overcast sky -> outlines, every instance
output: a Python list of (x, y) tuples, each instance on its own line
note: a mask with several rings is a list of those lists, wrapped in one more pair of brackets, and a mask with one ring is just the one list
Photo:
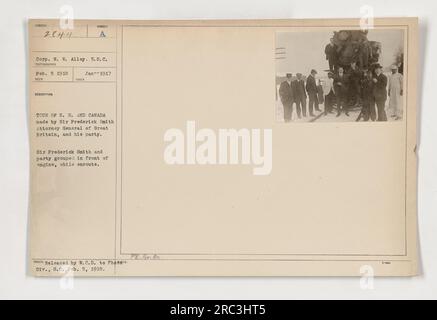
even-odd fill
[[(334, 31), (339, 31), (339, 29), (327, 29), (320, 31), (292, 32), (278, 32), (276, 36), (276, 47), (280, 48), (284, 46), (285, 50), (277, 50), (279, 51), (286, 52), (285, 59), (281, 60), (277, 60), (276, 68), (278, 75), (283, 75), (288, 72), (295, 73), (309, 74), (311, 69), (316, 69), (323, 78), (324, 70), (328, 69), (328, 63), (325, 56), (324, 51), (326, 45), (332, 37)], [(377, 41), (382, 43), (382, 55), (380, 62), (384, 67), (388, 67), (395, 61), (394, 57), (398, 50), (404, 47), (403, 30), (370, 30), (368, 34), (369, 41)]]

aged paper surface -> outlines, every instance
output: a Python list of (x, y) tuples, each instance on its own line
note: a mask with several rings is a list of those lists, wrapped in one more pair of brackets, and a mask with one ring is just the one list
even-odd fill
[[(59, 276), (69, 274), (80, 276), (358, 276), (366, 273), (381, 276), (412, 276), (417, 274), (416, 193), (416, 72), (418, 53), (417, 18), (391, 19), (376, 19), (374, 28), (363, 34), (358, 20), (144, 21), (115, 21), (77, 20), (72, 27), (55, 20), (29, 20), (29, 72), (31, 168), (30, 272), (37, 276)], [(335, 62), (324, 48), (334, 34)], [(356, 81), (349, 65), (358, 64), (361, 73)], [(306, 97), (296, 102), (303, 91)], [(289, 82), (290, 97), (285, 92)]]

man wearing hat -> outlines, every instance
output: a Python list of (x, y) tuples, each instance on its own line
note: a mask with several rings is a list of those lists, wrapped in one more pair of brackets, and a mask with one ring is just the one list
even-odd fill
[(387, 121), (387, 116), (385, 110), (385, 105), (387, 98), (387, 86), (388, 80), (386, 76), (382, 72), (383, 67), (378, 63), (375, 67), (375, 75), (373, 79), (374, 85), (374, 95), (377, 108), (378, 117), (378, 121)]
[(328, 71), (328, 78), (327, 80), (323, 82), (323, 93), (325, 97), (324, 98), (324, 106), (325, 110), (324, 111), (325, 115), (332, 112), (332, 108), (335, 102), (334, 83), (334, 73), (330, 71), (329, 73)]
[(362, 74), (361, 70), (358, 68), (356, 59), (351, 62), (350, 68), (348, 72), (348, 77), (350, 82), (349, 93), (349, 100), (353, 102), (354, 105), (358, 105), (361, 101), (361, 88), (360, 83), (363, 77)]
[(292, 85), (292, 74), (287, 72), (286, 76), (286, 80), (281, 83), (279, 90), (280, 99), (284, 109), (284, 121), (286, 122), (290, 122), (292, 117), (292, 106), (294, 98), (293, 94)]
[(302, 76), (301, 72), (296, 74), (297, 79), (292, 83), (292, 88), (294, 96), (294, 101), (296, 104), (296, 110), (299, 118), (301, 118), (302, 114), (305, 118), (306, 116), (306, 100), (307, 96), (305, 88), (305, 83), (303, 79), (302, 80)]
[(397, 120), (402, 117), (402, 106), (403, 86), (403, 75), (398, 72), (398, 68), (395, 64), (391, 67), (392, 73), (389, 78), (389, 89), (388, 94), (390, 98), (389, 102), (389, 106), (390, 116)]
[(349, 80), (347, 76), (342, 67), (341, 66), (338, 70), (338, 74), (335, 76), (334, 81), (334, 89), (337, 102), (337, 117), (341, 117), (340, 116), (343, 110), (345, 114), (344, 115), (349, 116), (347, 99), (348, 101), (349, 84)]
[(368, 121), (370, 120), (375, 121), (376, 119), (375, 103), (374, 90), (373, 73), (369, 70), (364, 70), (364, 78), (362, 81), (362, 103), (363, 101), (362, 110), (360, 117), (356, 120), (359, 121), (362, 115), (363, 119), (364, 117), (364, 121)]
[(310, 116), (314, 117), (314, 109), (318, 111), (320, 111), (319, 107), (318, 98), (318, 90), (315, 77), (317, 73), (317, 71), (313, 69), (307, 79), (306, 86), (306, 90), (308, 94), (309, 100), (309, 112)]
[(325, 50), (326, 60), (328, 60), (329, 66), (330, 71), (334, 71), (337, 63), (337, 58), (336, 60), (337, 52), (337, 48), (334, 42), (334, 40), (332, 37), (330, 40), (330, 43), (326, 45)]

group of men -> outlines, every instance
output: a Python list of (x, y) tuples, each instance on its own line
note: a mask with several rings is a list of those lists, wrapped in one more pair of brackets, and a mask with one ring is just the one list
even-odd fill
[(308, 109), (310, 117), (314, 117), (314, 111), (321, 111), (318, 105), (324, 103), (324, 114), (333, 113), (335, 105), (338, 118), (343, 112), (347, 117), (351, 108), (362, 108), (357, 120), (387, 121), (387, 115), (385, 109), (387, 99), (390, 98), (389, 108), (390, 116), (396, 120), (401, 118), (402, 108), (401, 104), (403, 92), (403, 76), (399, 73), (397, 65), (391, 68), (392, 74), (388, 78), (383, 72), (383, 67), (379, 64), (373, 65), (371, 69), (363, 69), (357, 66), (357, 62), (353, 61), (347, 71), (342, 66), (335, 71), (329, 71), (327, 80), (316, 80), (317, 71), (313, 69), (305, 82), (301, 74), (297, 74), (294, 81), (292, 73), (286, 74), (286, 80), (281, 83), (279, 90), (279, 94), (284, 110), (284, 122), (291, 122), (294, 104), (296, 107), (296, 112), (299, 119), (307, 116), (306, 102), (308, 97)]
[(284, 108), (284, 118), (285, 122), (291, 121), (293, 109), (293, 106), (296, 105), (296, 111), (298, 118), (307, 117), (307, 98), (309, 98), (308, 108), (309, 116), (314, 117), (314, 111), (321, 111), (319, 107), (319, 98), (320, 86), (317, 85), (316, 78), (317, 71), (313, 69), (305, 82), (301, 73), (296, 73), (296, 79), (293, 79), (293, 75), (289, 72), (286, 76), (286, 80), (280, 84), (279, 95)]

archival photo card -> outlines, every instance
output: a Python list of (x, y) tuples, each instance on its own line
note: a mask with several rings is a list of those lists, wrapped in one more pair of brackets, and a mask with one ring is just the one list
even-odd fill
[(417, 98), (418, 22), (416, 18), (375, 19), (374, 27), (362, 31), (359, 19), (186, 21), (76, 20), (72, 30), (64, 30), (57, 20), (29, 20), (29, 119), (31, 179), (29, 273), (37, 276), (160, 276), (361, 276), (365, 271), (377, 276), (413, 276), (418, 274), (417, 227), (416, 104)]

